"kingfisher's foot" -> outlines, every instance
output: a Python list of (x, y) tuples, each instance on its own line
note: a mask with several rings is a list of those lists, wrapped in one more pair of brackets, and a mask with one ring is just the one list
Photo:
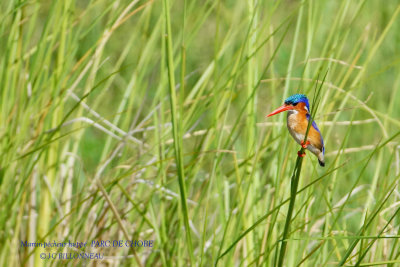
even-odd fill
[(305, 150), (310, 143), (308, 140), (307, 140), (305, 144), (304, 143), (302, 139), (301, 144), (301, 145)]
[(307, 154), (304, 153), (301, 153), (301, 151), (298, 151), (298, 155), (299, 157), (303, 157)]

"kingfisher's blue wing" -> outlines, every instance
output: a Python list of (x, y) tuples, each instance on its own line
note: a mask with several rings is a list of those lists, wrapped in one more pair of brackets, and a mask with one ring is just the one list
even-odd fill
[[(312, 126), (320, 135), (322, 147), (322, 153), (323, 151), (323, 155), (325, 151), (323, 138), (321, 133), (315, 121), (313, 119), (312, 124)], [(309, 122), (310, 114), (307, 113), (306, 116), (306, 117)]]

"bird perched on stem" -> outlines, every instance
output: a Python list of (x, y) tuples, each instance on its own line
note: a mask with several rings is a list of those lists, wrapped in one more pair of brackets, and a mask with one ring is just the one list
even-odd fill
[[(288, 111), (287, 118), (287, 126), (290, 133), (297, 143), (301, 145), (303, 148), (307, 149), (317, 156), (319, 163), (322, 167), (325, 166), (324, 155), (325, 150), (322, 136), (315, 122), (313, 120), (308, 133), (306, 143), (304, 143), (305, 136), (310, 118), (309, 107), (309, 102), (306, 96), (302, 94), (296, 94), (291, 96), (286, 99), (283, 105), (266, 116), (269, 117), (284, 111)], [(299, 150), (298, 155), (300, 157), (304, 157), (305, 153), (301, 154)]]

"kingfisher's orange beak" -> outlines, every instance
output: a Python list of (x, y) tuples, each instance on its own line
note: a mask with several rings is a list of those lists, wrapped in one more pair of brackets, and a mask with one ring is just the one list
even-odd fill
[(293, 108), (295, 107), (291, 105), (287, 105), (285, 104), (283, 105), (272, 112), (265, 117), (269, 117), (284, 111), (295, 109)]

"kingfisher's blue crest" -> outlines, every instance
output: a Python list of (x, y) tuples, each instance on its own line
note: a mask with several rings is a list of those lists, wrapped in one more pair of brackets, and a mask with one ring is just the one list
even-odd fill
[(295, 94), (287, 98), (284, 102), (286, 104), (296, 105), (297, 104), (300, 102), (301, 102), (305, 103), (308, 110), (309, 110), (309, 102), (307, 98), (304, 94)]

